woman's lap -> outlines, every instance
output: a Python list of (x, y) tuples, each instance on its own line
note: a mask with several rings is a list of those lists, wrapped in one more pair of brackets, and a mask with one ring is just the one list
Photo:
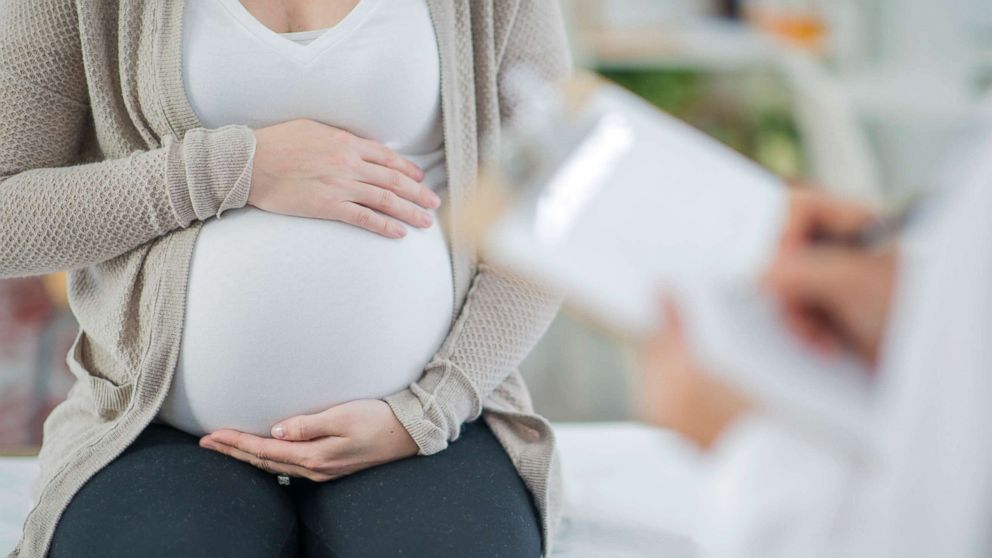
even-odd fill
[(437, 455), (394, 462), (322, 484), (295, 477), (288, 488), (277, 485), (274, 475), (197, 445), (198, 438), (162, 424), (152, 423), (124, 453), (99, 472), (77, 493), (59, 521), (49, 556), (267, 556), (333, 556), (337, 558), (392, 555), (415, 556), (539, 556), (541, 539), (538, 517), (529, 494), (505, 452), (482, 420), (466, 425), (459, 440)]
[[(74, 497), (60, 519), (51, 546), (50, 557), (89, 556), (113, 557), (120, 556), (239, 556), (277, 557), (288, 546), (295, 545), (297, 523), (293, 498), (278, 486), (273, 476), (250, 465), (198, 446), (198, 438), (165, 425), (153, 423), (116, 459), (91, 478)], [(294, 548), (288, 548), (286, 556), (295, 555)]]
[(416, 457), (376, 467), (328, 483), (317, 483), (293, 478), (292, 488), (297, 498), (303, 545), (308, 555), (322, 557), (434, 556), (539, 557), (541, 550), (539, 519), (530, 494), (502, 447), (482, 420), (464, 426), (459, 439), (442, 452), (428, 457)]

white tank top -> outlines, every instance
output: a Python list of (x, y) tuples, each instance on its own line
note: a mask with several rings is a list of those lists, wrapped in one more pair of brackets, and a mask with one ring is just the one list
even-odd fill
[[(340, 222), (283, 216), (247, 207), (204, 222), (192, 257), (183, 339), (175, 378), (157, 419), (197, 435), (227, 427), (268, 437), (272, 425), (293, 415), (314, 413), (349, 400), (382, 397), (401, 390), (417, 379), (448, 333), (453, 312), (453, 289), (448, 244), (438, 224), (426, 230), (409, 227), (405, 239), (388, 239)], [(425, 183), (436, 190), (445, 186), (443, 135), (441, 126), (439, 57), (433, 27), (425, 0), (362, 0), (341, 22), (316, 36), (281, 36), (261, 24), (236, 0), (199, 0), (186, 3), (183, 57), (184, 79), (191, 106), (206, 128), (238, 123), (259, 128), (299, 118), (313, 119), (383, 143), (427, 171)]]

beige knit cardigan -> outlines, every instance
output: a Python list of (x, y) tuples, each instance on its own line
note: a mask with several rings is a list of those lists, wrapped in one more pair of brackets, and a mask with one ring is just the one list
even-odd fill
[[(244, 125), (204, 130), (189, 106), (181, 76), (182, 0), (3, 0), (0, 4), (0, 278), (70, 270), (69, 301), (81, 328), (66, 360), (78, 381), (45, 421), (40, 476), (32, 491), (33, 505), (14, 556), (44, 556), (61, 513), (81, 486), (129, 445), (157, 413), (171, 383), (182, 334), (187, 274), (193, 247), (203, 221), (247, 204), (256, 139)], [(443, 450), (458, 438), (460, 426), (482, 415), (503, 445), (533, 495), (542, 519), (546, 554), (559, 513), (559, 481), (553, 434), (546, 421), (533, 413), (529, 396), (517, 367), (543, 333), (557, 309), (558, 297), (491, 269), (460, 242), (451, 243), (456, 312), (448, 338), (415, 384), (386, 400), (426, 456)], [(524, 62), (552, 78), (562, 77), (570, 68), (560, 11), (555, 0), (428, 0), (440, 50), (442, 104), (449, 185), (447, 200), (449, 226), (462, 209), (480, 163), (499, 151), (499, 125), (508, 110), (501, 83), (508, 67)]]

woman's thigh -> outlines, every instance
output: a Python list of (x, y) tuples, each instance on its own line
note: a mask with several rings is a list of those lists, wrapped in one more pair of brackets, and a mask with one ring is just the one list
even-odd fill
[(539, 519), (530, 494), (502, 447), (484, 422), (480, 420), (465, 426), (460, 438), (444, 451), (430, 457), (416, 457), (372, 468), (337, 480), (321, 483), (295, 478), (291, 482), (297, 499), (304, 556), (347, 558), (392, 556), (417, 557), (539, 557), (542, 549)]
[(57, 525), (50, 552), (51, 557), (199, 557), (262, 557), (295, 556), (298, 551), (297, 521), (292, 497), (270, 474), (216, 452), (199, 447), (197, 437), (163, 424), (151, 423), (124, 452), (90, 479), (73, 498)]

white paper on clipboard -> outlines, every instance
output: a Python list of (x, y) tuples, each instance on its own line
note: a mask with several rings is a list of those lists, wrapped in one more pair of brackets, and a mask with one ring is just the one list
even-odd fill
[(560, 164), (537, 185), (518, 195), (485, 235), (482, 246), (487, 259), (565, 290), (569, 302), (612, 328), (636, 337), (660, 327), (659, 295), (664, 286), (677, 292), (693, 343), (707, 363), (774, 409), (848, 439), (861, 437), (870, 389), (863, 369), (851, 356), (826, 357), (808, 349), (786, 331), (771, 300), (757, 288), (757, 279), (775, 254), (787, 211), (787, 188), (772, 174), (716, 141), (615, 86), (599, 86), (583, 107), (585, 131)]

